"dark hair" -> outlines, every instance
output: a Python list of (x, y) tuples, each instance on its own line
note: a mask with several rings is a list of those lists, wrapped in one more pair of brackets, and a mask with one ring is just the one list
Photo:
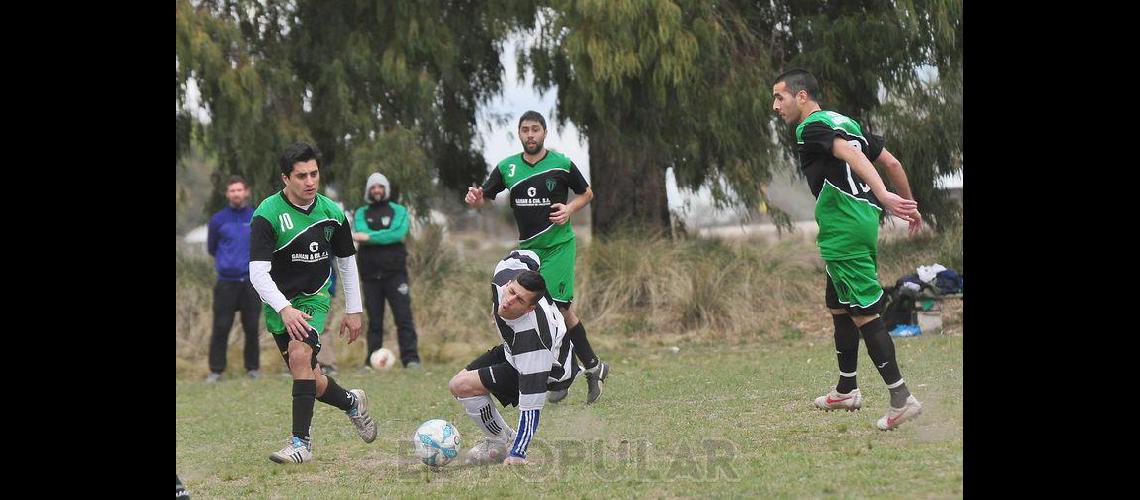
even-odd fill
[(236, 183), (242, 183), (245, 188), (249, 188), (249, 184), (242, 176), (238, 175), (232, 175), (228, 180), (225, 185), (228, 190), (229, 185), (230, 186)]
[(526, 112), (520, 117), (517, 129), (520, 128), (523, 121), (535, 121), (541, 124), (543, 129), (546, 130), (547, 126), (546, 122), (543, 116), (539, 113), (535, 111), (531, 110)]
[(282, 175), (288, 177), (291, 173), (295, 163), (302, 162), (307, 162), (315, 159), (319, 168), (321, 164), (320, 155), (316, 148), (306, 143), (301, 142), (297, 142), (286, 147), (279, 160), (279, 164)]
[(773, 87), (780, 82), (784, 82), (789, 92), (793, 95), (797, 94), (800, 90), (805, 90), (812, 101), (818, 101), (819, 84), (815, 76), (805, 70), (796, 68), (786, 71), (777, 77), (773, 83)]
[(525, 289), (532, 292), (536, 292), (535, 298), (531, 303), (532, 305), (537, 303), (540, 298), (546, 294), (547, 290), (545, 280), (539, 272), (530, 270), (526, 270), (518, 274), (514, 280)]

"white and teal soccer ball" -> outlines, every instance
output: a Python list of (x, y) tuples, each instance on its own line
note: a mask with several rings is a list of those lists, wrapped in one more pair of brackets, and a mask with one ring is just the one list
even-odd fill
[(433, 419), (425, 422), (417, 429), (412, 439), (415, 454), (425, 464), (432, 466), (442, 466), (447, 464), (458, 456), (461, 446), (461, 436), (454, 425), (442, 419)]

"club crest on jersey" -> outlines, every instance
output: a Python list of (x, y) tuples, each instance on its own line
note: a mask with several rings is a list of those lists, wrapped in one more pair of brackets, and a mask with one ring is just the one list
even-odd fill
[(324, 229), (324, 234), (326, 241), (327, 242), (331, 241), (331, 238), (334, 231), (334, 228), (330, 226), (326, 226)]
[(545, 182), (547, 188), (549, 192), (553, 191), (556, 183), (554, 179), (547, 179)]
[(381, 218), (381, 222), (383, 226), (388, 226), (391, 220), (392, 219), (388, 216), (384, 216)]
[(527, 188), (527, 196), (531, 197), (535, 197), (537, 192), (536, 188), (532, 186)]

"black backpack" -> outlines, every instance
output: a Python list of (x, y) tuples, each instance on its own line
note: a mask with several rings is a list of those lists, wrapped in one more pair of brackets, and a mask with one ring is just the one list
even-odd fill
[[(897, 280), (895, 286), (884, 287), (884, 294), (886, 300), (882, 314), (883, 321), (888, 332), (893, 330), (898, 324), (914, 324), (915, 302), (921, 298), (927, 298), (939, 295), (937, 290), (930, 285), (920, 280), (917, 274), (911, 274)], [(908, 282), (918, 284), (921, 288), (917, 291), (903, 285)]]

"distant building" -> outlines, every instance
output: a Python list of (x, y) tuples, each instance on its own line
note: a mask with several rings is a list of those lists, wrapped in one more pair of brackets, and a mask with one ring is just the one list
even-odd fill
[(945, 175), (935, 179), (934, 185), (938, 189), (946, 190), (950, 198), (956, 201), (961, 208), (963, 201), (963, 186), (962, 171), (960, 168), (956, 173), (949, 175)]

